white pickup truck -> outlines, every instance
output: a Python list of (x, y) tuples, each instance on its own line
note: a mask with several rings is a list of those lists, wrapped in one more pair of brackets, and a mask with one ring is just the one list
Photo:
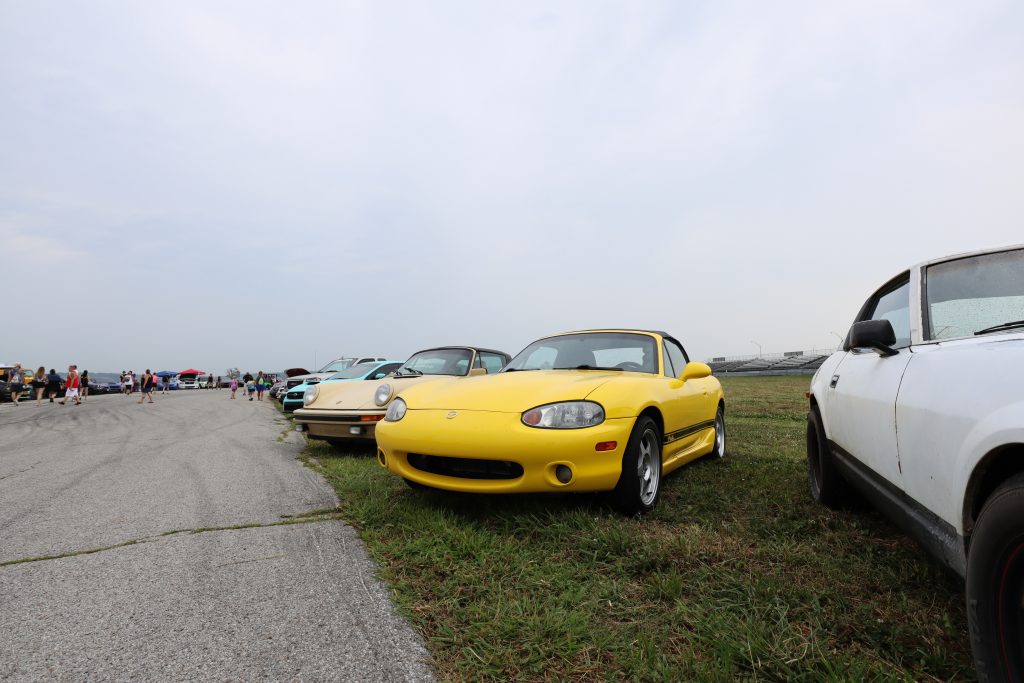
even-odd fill
[(814, 499), (828, 506), (840, 506), (854, 490), (873, 503), (946, 565), (965, 578), (971, 642), (980, 681), (1024, 681), (1024, 245), (1011, 248), (953, 256), (917, 265), (890, 280), (867, 299), (854, 321), (843, 346), (824, 363), (812, 379), (807, 430), (807, 453), (810, 490)]

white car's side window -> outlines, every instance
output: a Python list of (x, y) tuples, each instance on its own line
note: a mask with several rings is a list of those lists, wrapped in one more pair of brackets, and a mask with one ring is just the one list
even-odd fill
[(896, 339), (895, 348), (910, 346), (909, 280), (887, 293), (880, 296), (871, 313), (864, 319), (877, 320), (888, 320), (892, 325)]

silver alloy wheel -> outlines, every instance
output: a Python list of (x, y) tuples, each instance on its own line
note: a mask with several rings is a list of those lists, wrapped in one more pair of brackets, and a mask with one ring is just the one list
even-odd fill
[(716, 415), (715, 424), (715, 455), (720, 458), (725, 456), (725, 444), (726, 436), (724, 420), (724, 415), (720, 409)]
[(658, 435), (653, 429), (646, 429), (642, 435), (639, 446), (639, 454), (637, 464), (641, 503), (646, 507), (652, 505), (657, 496), (660, 480), (661, 469), (660, 464), (660, 450), (658, 446)]

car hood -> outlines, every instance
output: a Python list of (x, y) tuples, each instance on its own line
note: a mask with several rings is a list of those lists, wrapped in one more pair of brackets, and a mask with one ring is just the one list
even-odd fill
[(484, 411), (518, 413), (539, 405), (561, 401), (584, 399), (600, 386), (611, 380), (623, 376), (622, 372), (610, 372), (579, 370), (539, 370), (534, 371), (506, 372), (490, 375), (467, 378), (463, 381), (425, 384), (402, 392), (402, 397), (411, 409), (479, 410)]
[(459, 378), (448, 376), (425, 375), (410, 377), (389, 377), (379, 380), (352, 382), (343, 381), (322, 383), (318, 385), (319, 391), (316, 400), (306, 408), (313, 409), (344, 410), (384, 410), (383, 406), (377, 406), (374, 401), (374, 395), (378, 387), (387, 383), (393, 388), (392, 397), (413, 385), (430, 382), (447, 382)]

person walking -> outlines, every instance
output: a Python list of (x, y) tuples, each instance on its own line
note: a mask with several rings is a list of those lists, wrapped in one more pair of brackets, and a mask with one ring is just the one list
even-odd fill
[(162, 389), (161, 393), (166, 395), (169, 391), (170, 379), (170, 375), (163, 375), (161, 385), (162, 385)]
[(154, 385), (154, 377), (151, 373), (150, 369), (146, 369), (145, 373), (141, 379), (141, 394), (138, 403), (141, 404), (148, 398), (148, 403), (155, 403), (152, 397), (152, 393)]
[(61, 378), (55, 371), (55, 369), (51, 369), (46, 378), (46, 392), (51, 403), (54, 402), (56, 397), (61, 389)]
[(12, 403), (18, 407), (21, 393), (24, 388), (24, 373), (21, 364), (18, 362), (10, 372), (8, 377), (8, 381)]
[(260, 370), (256, 379), (255, 384), (257, 399), (258, 401), (262, 401), (264, 391), (268, 388), (268, 382), (262, 370)]
[(133, 390), (133, 381), (134, 383), (133, 373), (129, 371), (126, 371), (124, 384), (125, 388), (125, 394), (130, 396)]
[(40, 365), (32, 379), (32, 385), (36, 398), (37, 406), (41, 405), (43, 394), (47, 385), (45, 367)]
[(243, 397), (250, 396), (251, 401), (251, 391), (250, 391), (253, 378), (250, 372), (247, 371), (243, 377)]
[(230, 399), (234, 400), (236, 398), (236, 394), (238, 387), (238, 377), (232, 377), (230, 383)]
[(222, 385), (222, 376), (217, 376), (217, 378), (216, 389), (219, 390), (223, 388)]
[(66, 387), (65, 398), (58, 403), (63, 406), (69, 399), (74, 399), (76, 406), (81, 404), (79, 393), (80, 385), (80, 378), (75, 365), (70, 365), (68, 369), (68, 373), (66, 381)]
[(81, 399), (84, 403), (88, 394), (89, 389), (88, 382), (89, 384), (88, 371), (86, 370), (82, 371), (80, 379), (81, 383), (80, 393)]

